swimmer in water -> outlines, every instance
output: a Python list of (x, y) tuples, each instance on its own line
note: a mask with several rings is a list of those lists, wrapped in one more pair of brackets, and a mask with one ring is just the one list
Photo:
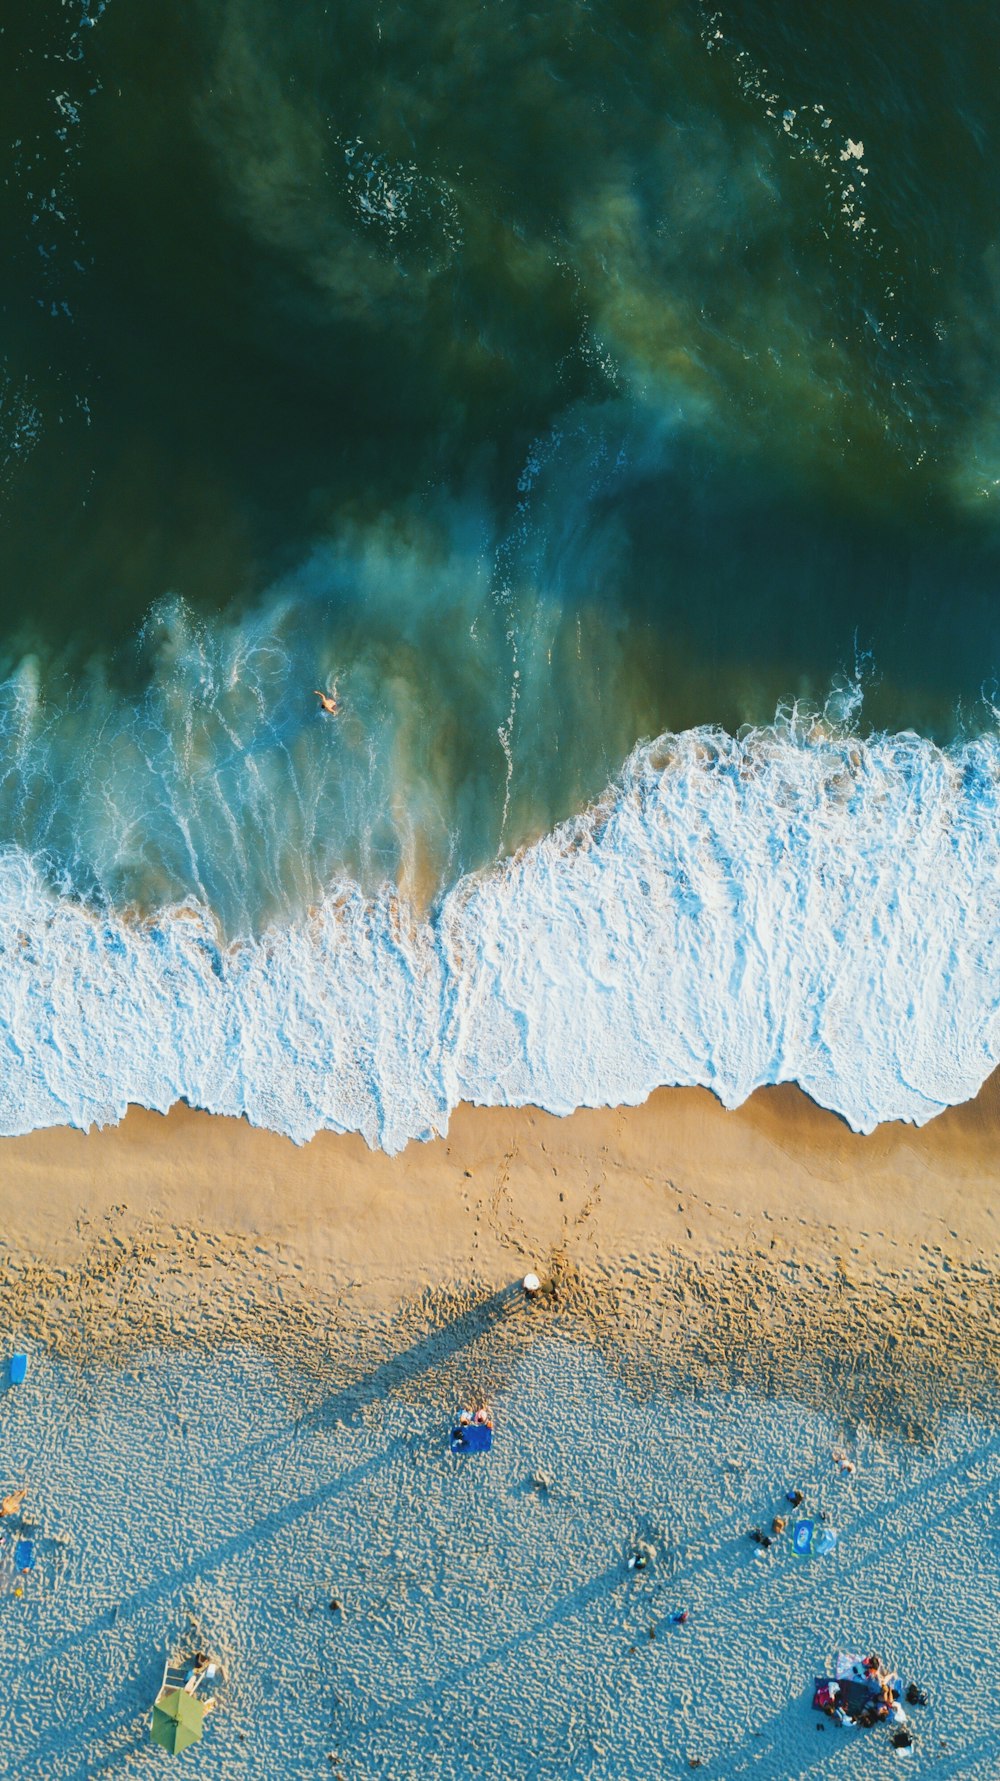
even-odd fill
[(328, 694), (318, 689), (314, 689), (317, 697), (319, 698), (322, 711), (328, 714), (335, 716), (340, 714), (341, 707), (337, 697), (335, 682), (332, 691)]

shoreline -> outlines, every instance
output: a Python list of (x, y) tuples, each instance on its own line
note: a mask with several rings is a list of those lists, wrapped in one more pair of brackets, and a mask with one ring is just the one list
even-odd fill
[(62, 1127), (0, 1144), (0, 1299), (12, 1340), (39, 1341), (57, 1353), (123, 1363), (142, 1346), (256, 1344), (317, 1375), (384, 1367), (434, 1331), (509, 1313), (529, 1269), (550, 1288), (521, 1325), (526, 1340), (538, 1317), (600, 1347), (618, 1369), (703, 1390), (747, 1384), (824, 1403), (835, 1385), (843, 1413), (926, 1433), (940, 1407), (994, 1408), (1000, 1391), (1000, 1326), (994, 1186), (1000, 1135), (1000, 1073), (969, 1103), (920, 1128), (892, 1124), (862, 1138), (793, 1087), (760, 1090), (742, 1109), (729, 1113), (705, 1090), (659, 1090), (643, 1107), (579, 1112), (562, 1119), (534, 1110), (459, 1109), (447, 1136), (387, 1157), (354, 1136), (321, 1135), (304, 1148), (245, 1123), (176, 1106), (166, 1117), (133, 1107), (121, 1126), (87, 1135)]
[[(132, 1105), (120, 1125), (85, 1132), (63, 1125), (0, 1140), (0, 1201), (4, 1247), (50, 1261), (64, 1261), (87, 1250), (87, 1222), (113, 1215), (121, 1234), (172, 1222), (296, 1247), (310, 1272), (362, 1270), (367, 1291), (394, 1295), (474, 1270), (497, 1285), (520, 1255), (538, 1261), (576, 1235), (616, 1254), (667, 1241), (694, 1254), (746, 1236), (762, 1220), (784, 1253), (814, 1259), (835, 1250), (861, 1272), (935, 1267), (929, 1253), (997, 1258), (1000, 1216), (992, 1201), (1000, 1167), (1000, 1073), (996, 1070), (973, 1101), (947, 1109), (923, 1127), (892, 1121), (863, 1136), (792, 1084), (759, 1089), (739, 1109), (726, 1110), (706, 1088), (660, 1088), (640, 1106), (578, 1110), (562, 1117), (535, 1108), (458, 1107), (445, 1137), (412, 1141), (396, 1155), (370, 1149), (358, 1134), (320, 1133), (304, 1146), (238, 1119), (177, 1104), (165, 1115)], [(683, 1232), (676, 1225), (675, 1189), (689, 1200)]]

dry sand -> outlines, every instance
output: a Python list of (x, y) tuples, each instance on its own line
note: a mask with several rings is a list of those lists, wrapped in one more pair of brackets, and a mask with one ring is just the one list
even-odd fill
[(59, 1128), (0, 1146), (0, 1288), (9, 1330), (32, 1333), (61, 1351), (130, 1349), (139, 1341), (274, 1339), (303, 1359), (318, 1330), (348, 1323), (380, 1346), (408, 1341), (414, 1328), (461, 1313), (532, 1269), (556, 1289), (539, 1312), (579, 1322), (606, 1350), (655, 1352), (657, 1367), (720, 1383), (790, 1384), (810, 1398), (824, 1392), (822, 1360), (840, 1352), (861, 1375), (864, 1414), (884, 1414), (919, 1429), (934, 1403), (996, 1404), (998, 1358), (996, 1169), (1000, 1148), (1000, 1074), (976, 1098), (920, 1129), (893, 1124), (861, 1138), (792, 1087), (759, 1091), (740, 1111), (727, 1112), (704, 1090), (664, 1090), (638, 1109), (583, 1111), (562, 1120), (534, 1110), (459, 1109), (447, 1137), (388, 1158), (353, 1137), (322, 1135), (303, 1148), (239, 1122), (177, 1107), (166, 1118), (133, 1108), (121, 1127), (87, 1135)]
[[(21, 1600), (8, 1597), (17, 1528), (0, 1531), (0, 1656), (11, 1685), (0, 1762), (12, 1781), (153, 1772), (147, 1720), (164, 1653), (201, 1643), (224, 1657), (227, 1699), (188, 1767), (207, 1781), (329, 1773), (351, 1781), (480, 1775), (484, 1781), (662, 1781), (700, 1766), (720, 1781), (863, 1780), (893, 1754), (884, 1733), (836, 1733), (809, 1711), (812, 1677), (836, 1648), (877, 1647), (932, 1688), (911, 1770), (931, 1781), (987, 1781), (996, 1771), (995, 1688), (966, 1689), (996, 1624), (995, 1508), (1000, 1481), (997, 1253), (993, 1184), (1000, 1105), (996, 1080), (975, 1101), (919, 1131), (895, 1126), (861, 1139), (793, 1089), (764, 1091), (734, 1114), (700, 1091), (663, 1091), (641, 1109), (549, 1115), (461, 1109), (447, 1138), (388, 1160), (351, 1138), (321, 1137), (306, 1147), (180, 1107), (166, 1118), (133, 1109), (121, 1129), (87, 1136), (61, 1129), (1, 1145), (0, 1302), (7, 1342), (29, 1349), (29, 1379), (0, 1398), (6, 1487), (26, 1480), (39, 1557)], [(790, 1481), (842, 1531), (832, 1556), (799, 1562), (783, 1541), (765, 1554), (744, 1533), (782, 1508)], [(497, 1408), (499, 1437), (487, 1462), (454, 1460), (445, 1439), (455, 1407), (481, 1395)], [(625, 1562), (640, 1537), (659, 1554), (641, 1580)], [(857, 1458), (857, 1476), (839, 1477), (830, 1458), (840, 1442)], [(529, 1304), (515, 1285), (530, 1266), (546, 1286)]]

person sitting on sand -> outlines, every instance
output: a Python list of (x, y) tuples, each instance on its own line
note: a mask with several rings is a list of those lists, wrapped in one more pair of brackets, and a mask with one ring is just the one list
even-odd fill
[(204, 1652), (198, 1651), (192, 1660), (184, 1685), (185, 1693), (194, 1694), (212, 1666), (208, 1657)]
[(490, 1428), (493, 1427), (492, 1417), (490, 1412), (487, 1407), (483, 1406), (476, 1410), (472, 1419), (476, 1424)]
[(28, 1492), (28, 1486), (3, 1497), (0, 1501), (0, 1517), (5, 1517), (18, 1513)]
[(335, 682), (333, 688), (329, 694), (317, 689), (313, 689), (319, 699), (322, 711), (330, 715), (340, 715), (341, 707), (337, 697), (336, 684)]

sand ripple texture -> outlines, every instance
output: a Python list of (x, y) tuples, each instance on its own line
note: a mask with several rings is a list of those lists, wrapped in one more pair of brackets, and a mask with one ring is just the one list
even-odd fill
[(387, 892), (373, 899), (341, 884), (304, 921), (226, 946), (206, 909), (186, 905), (145, 921), (54, 894), (37, 863), (14, 851), (0, 860), (0, 1132), (13, 1135), (50, 1124), (114, 1124), (130, 1102), (164, 1110), (179, 1099), (305, 1140), (320, 1129), (353, 1130), (389, 1152), (444, 1128), (456, 1104), (536, 1104), (551, 1111), (642, 1102), (657, 1085), (704, 1085), (733, 1107), (760, 1085), (793, 1081), (861, 1132), (891, 1118), (920, 1122), (973, 1096), (1000, 1058), (1000, 748), (989, 738), (944, 751), (912, 734), (863, 741), (789, 723), (740, 737), (700, 730), (639, 747), (603, 802), (491, 871), (462, 880), (425, 916)]
[[(858, 1471), (844, 1479), (831, 1464), (831, 1447), (846, 1437), (835, 1412), (744, 1394), (635, 1396), (589, 1346), (550, 1339), (517, 1349), (481, 1325), (441, 1330), (345, 1388), (233, 1345), (197, 1366), (179, 1349), (148, 1351), (119, 1368), (56, 1361), (35, 1350), (28, 1382), (5, 1400), (2, 1465), (29, 1483), (38, 1559), (22, 1598), (3, 1596), (0, 1632), (5, 1684), (0, 1760), (10, 1781), (161, 1773), (166, 1759), (148, 1743), (147, 1717), (165, 1655), (202, 1644), (221, 1657), (228, 1675), (220, 1706), (184, 1770), (207, 1780), (335, 1775), (345, 1781), (474, 1776), (504, 1781), (667, 1781), (699, 1769), (717, 1781), (859, 1781), (896, 1762), (885, 1731), (840, 1730), (810, 1711), (812, 1678), (835, 1648), (876, 1649), (930, 1691), (907, 1768), (930, 1781), (991, 1781), (996, 1773), (996, 1681), (987, 1659), (1000, 1611), (995, 1543), (1000, 1450), (995, 1426), (956, 1412), (929, 1445), (893, 1440), (860, 1423), (849, 1436)], [(791, 1483), (841, 1531), (829, 1557), (798, 1561), (786, 1541), (765, 1555), (746, 1538), (747, 1526), (770, 1520)], [(459, 1389), (490, 1392), (498, 1425), (493, 1452), (478, 1463), (449, 1455), (445, 1435)], [(626, 1566), (639, 1541), (654, 1555), (641, 1575)]]

